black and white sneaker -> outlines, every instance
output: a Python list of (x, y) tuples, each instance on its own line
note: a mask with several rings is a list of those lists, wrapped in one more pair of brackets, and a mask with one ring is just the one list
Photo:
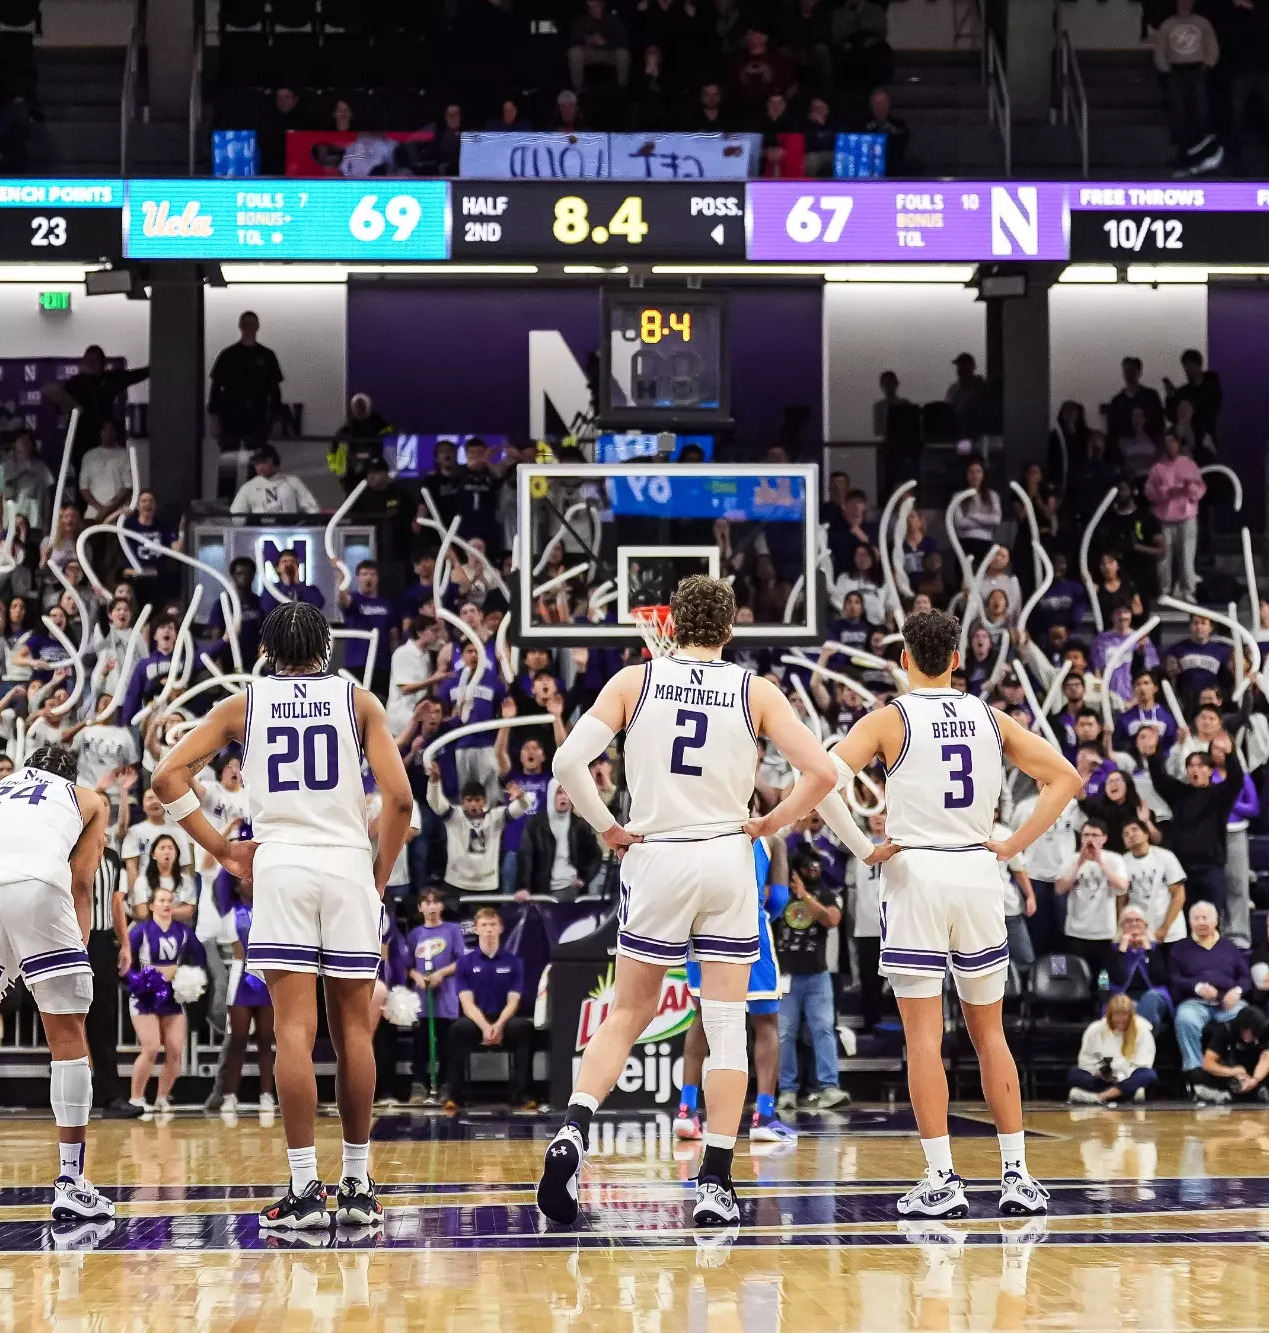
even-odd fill
[(258, 1215), (259, 1227), (265, 1230), (314, 1230), (329, 1227), (328, 1198), (326, 1187), (321, 1181), (313, 1181), (298, 1197), (290, 1190), (279, 1200), (262, 1210)]
[(345, 1177), (338, 1183), (336, 1219), (338, 1225), (357, 1227), (381, 1224), (383, 1217), (383, 1210), (376, 1193), (374, 1181), (369, 1178), (364, 1186), (359, 1178)]
[(575, 1222), (579, 1212), (578, 1194), (581, 1168), (586, 1156), (585, 1144), (581, 1133), (574, 1125), (564, 1124), (548, 1146), (536, 1197), (538, 1208), (548, 1219), (562, 1225), (570, 1225)]
[(55, 1182), (52, 1209), (52, 1219), (57, 1222), (87, 1221), (104, 1220), (114, 1217), (114, 1203), (95, 1189), (87, 1179), (76, 1180), (68, 1176), (59, 1176)]
[(1001, 1182), (1001, 1192), (998, 1210), (1001, 1216), (1037, 1216), (1047, 1213), (1049, 1195), (1046, 1189), (1024, 1171), (1010, 1170), (1005, 1173)]
[(113, 1233), (116, 1223), (113, 1218), (52, 1223), (49, 1230), (54, 1250), (68, 1252), (85, 1252), (94, 1250)]
[(927, 1173), (916, 1185), (896, 1202), (896, 1208), (901, 1216), (954, 1219), (968, 1217), (969, 1209), (963, 1180), (954, 1173), (946, 1174), (940, 1173), (936, 1179)]
[(733, 1186), (712, 1177), (698, 1178), (692, 1222), (697, 1226), (728, 1227), (738, 1224), (740, 1216), (738, 1204)]

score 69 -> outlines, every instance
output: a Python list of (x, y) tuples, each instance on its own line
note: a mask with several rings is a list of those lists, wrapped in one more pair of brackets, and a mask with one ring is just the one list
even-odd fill
[(362, 196), (349, 217), (349, 231), (358, 241), (371, 242), (379, 240), (389, 225), (395, 229), (391, 241), (402, 242), (406, 241), (417, 227), (422, 217), (422, 207), (417, 199), (408, 195), (399, 195), (388, 199), (382, 212), (377, 209), (378, 195)]

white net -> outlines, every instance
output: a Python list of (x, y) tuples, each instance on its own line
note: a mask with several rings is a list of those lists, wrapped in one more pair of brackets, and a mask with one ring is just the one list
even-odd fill
[(662, 657), (671, 654), (674, 648), (674, 626), (670, 608), (664, 605), (632, 606), (629, 613), (642, 634), (650, 654), (654, 657)]

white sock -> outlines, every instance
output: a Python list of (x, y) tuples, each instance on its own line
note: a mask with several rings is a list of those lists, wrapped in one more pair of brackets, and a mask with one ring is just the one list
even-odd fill
[(706, 1132), (704, 1136), (703, 1143), (705, 1147), (715, 1147), (727, 1150), (734, 1150), (736, 1142), (736, 1137)]
[(589, 1094), (578, 1092), (573, 1092), (569, 1098), (568, 1105), (579, 1105), (584, 1107), (594, 1113), (598, 1110), (599, 1104), (598, 1099)]
[(314, 1182), (318, 1179), (316, 1150), (314, 1145), (304, 1148), (286, 1150), (291, 1174), (291, 1192), (298, 1196)]
[(928, 1174), (933, 1178), (953, 1174), (952, 1154), (949, 1135), (936, 1138), (919, 1140), (927, 1162)]
[(85, 1144), (81, 1143), (59, 1143), (59, 1176), (72, 1178), (77, 1184), (82, 1182), (84, 1174)]
[(351, 1144), (344, 1140), (342, 1147), (342, 1165), (341, 1178), (351, 1177), (356, 1179), (364, 1186), (368, 1185), (369, 1177), (368, 1167), (369, 1159), (369, 1144)]
[(998, 1134), (998, 1139), (1002, 1162), (1002, 1172), (1016, 1171), (1026, 1175), (1025, 1150), (1024, 1144), (1025, 1130), (1009, 1134)]

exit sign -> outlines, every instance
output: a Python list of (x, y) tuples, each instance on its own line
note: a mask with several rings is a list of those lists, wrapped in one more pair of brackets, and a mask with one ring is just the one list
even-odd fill
[(71, 291), (44, 291), (39, 293), (39, 305), (41, 310), (48, 312), (67, 312), (71, 310)]

